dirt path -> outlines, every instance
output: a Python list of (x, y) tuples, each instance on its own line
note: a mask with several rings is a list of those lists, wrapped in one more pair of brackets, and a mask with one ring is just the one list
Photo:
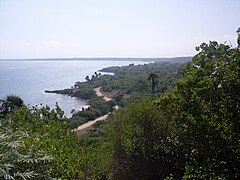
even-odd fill
[(89, 121), (88, 122), (83, 124), (79, 126), (75, 129), (73, 130), (76, 131), (80, 131), (91, 126), (96, 123), (96, 122), (105, 120), (108, 116), (108, 114), (105, 115), (97, 118), (95, 120)]
[[(100, 121), (102, 121), (106, 120), (109, 115), (110, 114), (106, 114), (106, 115), (96, 118), (95, 120), (89, 121), (88, 122), (83, 124), (79, 126), (75, 129), (73, 130), (77, 132), (87, 129), (86, 128), (92, 127), (90, 126), (94, 125), (96, 122)], [(103, 97), (103, 99), (107, 101), (109, 101), (112, 99), (110, 98), (109, 98), (103, 95), (100, 91), (101, 87), (96, 88), (94, 90), (96, 91), (96, 95), (101, 97), (102, 95)], [(115, 108), (116, 110), (120, 108), (116, 105), (114, 108)]]
[(105, 101), (109, 101), (112, 99), (110, 98), (109, 98), (103, 95), (100, 91), (101, 87), (96, 88), (94, 89), (96, 93), (96, 95), (100, 97), (103, 96), (103, 98)]

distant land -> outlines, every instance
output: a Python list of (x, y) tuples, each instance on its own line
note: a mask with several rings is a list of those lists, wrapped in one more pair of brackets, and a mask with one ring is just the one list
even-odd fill
[(102, 58), (104, 57), (99, 58), (95, 57), (97, 58), (45, 58), (27, 59), (0, 59), (0, 61), (145, 61), (162, 62), (179, 62), (183, 63), (186, 62), (191, 61), (192, 57), (182, 57), (164, 58), (124, 58), (110, 57)]

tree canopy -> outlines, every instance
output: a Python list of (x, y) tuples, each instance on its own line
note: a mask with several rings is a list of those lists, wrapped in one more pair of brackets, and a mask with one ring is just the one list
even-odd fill
[(240, 179), (240, 153), (239, 149), (240, 145), (240, 73), (240, 55), (239, 48), (234, 48), (224, 44), (220, 44), (211, 40), (209, 44), (204, 43), (196, 48), (199, 52), (185, 68), (181, 71), (183, 78), (177, 82), (174, 90), (153, 101), (148, 101), (131, 105), (116, 114), (112, 119), (110, 125), (111, 138), (113, 146), (113, 172), (121, 179), (132, 179), (136, 178), (149, 179), (172, 179)]

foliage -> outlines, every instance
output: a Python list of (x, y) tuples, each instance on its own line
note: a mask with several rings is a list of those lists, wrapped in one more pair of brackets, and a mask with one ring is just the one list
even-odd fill
[[(107, 76), (105, 75), (98, 79), (97, 85), (102, 87), (103, 91), (108, 92), (115, 92), (115, 95), (126, 95), (126, 94), (130, 96), (137, 93), (144, 96), (148, 95), (150, 97), (153, 90), (155, 91), (156, 95), (160, 95), (164, 92), (173, 88), (174, 86), (174, 81), (181, 78), (180, 74), (178, 74), (178, 70), (184, 67), (184, 64), (176, 63), (163, 62), (161, 63), (153, 63), (141, 65), (134, 66), (112, 67), (102, 69), (102, 71), (113, 72), (115, 76)], [(149, 83), (149, 78), (154, 77), (150, 75), (156, 75), (156, 78), (152, 78), (155, 79)], [(159, 77), (157, 82), (156, 80), (158, 76)]]
[[(183, 78), (177, 82), (175, 87), (172, 91), (164, 92), (174, 87), (174, 81), (182, 77), (177, 71), (182, 68), (182, 64), (161, 63), (140, 66), (116, 67), (107, 68), (108, 70), (114, 72), (115, 76), (101, 75), (88, 82), (78, 84), (78, 88), (70, 90), (75, 93), (82, 88), (90, 89), (101, 86), (104, 90), (113, 92), (114, 101), (106, 102), (102, 98), (91, 96), (90, 108), (73, 115), (72, 119), (75, 125), (82, 121), (88, 120), (109, 112), (111, 106), (117, 103), (125, 104), (127, 99), (136, 103), (129, 104), (116, 112), (112, 113), (110, 118), (107, 122), (97, 124), (97, 128), (87, 135), (79, 140), (73, 133), (67, 129), (67, 120), (63, 117), (63, 113), (57, 105), (56, 110), (51, 110), (47, 107), (33, 108), (23, 107), (15, 110), (1, 122), (1, 129), (7, 127), (14, 132), (23, 132), (29, 135), (23, 138), (15, 137), (13, 144), (19, 141), (24, 146), (18, 146), (19, 154), (28, 155), (30, 150), (36, 153), (39, 148), (44, 152), (44, 156), (49, 156), (53, 157), (46, 165), (34, 166), (29, 172), (37, 173), (41, 167), (48, 168), (50, 176), (65, 179), (73, 179), (79, 177), (86, 179), (240, 179), (240, 95), (240, 58), (239, 43), (237, 49), (212, 41), (208, 44), (204, 43), (195, 49), (199, 51), (181, 72)], [(158, 83), (154, 82), (157, 99), (151, 96), (152, 84), (148, 82), (148, 78), (151, 73), (158, 74)], [(15, 164), (20, 162), (15, 162), (19, 157), (14, 155), (10, 162)], [(0, 148), (5, 155), (4, 157), (9, 157), (5, 148)], [(5, 143), (3, 135), (0, 143)], [(7, 168), (1, 165), (2, 172)], [(25, 173), (25, 168), (20, 170)], [(24, 147), (30, 147), (27, 151)], [(5, 158), (0, 160), (5, 162)], [(147, 97), (151, 98), (142, 100)]]
[(240, 76), (239, 72), (240, 58), (240, 54), (239, 49), (230, 48), (230, 46), (222, 44), (213, 41), (208, 44), (203, 43), (198, 49), (201, 50), (193, 59), (192, 64), (188, 65), (183, 72), (184, 79), (177, 83), (177, 89), (176, 93), (180, 100), (178, 102), (181, 108), (180, 117), (178, 120), (180, 125), (184, 126), (181, 135), (181, 140), (188, 149), (189, 159), (188, 166), (193, 174), (197, 174), (201, 177), (209, 179), (214, 175), (216, 177), (231, 179), (235, 179), (239, 178), (239, 167), (240, 163), (238, 159), (239, 155), (238, 147), (239, 149), (240, 115), (239, 111), (240, 103)]
[(15, 109), (23, 106), (24, 104), (23, 100), (18, 96), (14, 95), (8, 95), (4, 100), (0, 100), (1, 104), (0, 105), (0, 116), (4, 117), (8, 114), (13, 112), (14, 110)]
[(230, 46), (212, 41), (208, 44), (204, 43), (196, 49), (200, 51), (182, 71), (183, 79), (178, 81), (174, 90), (153, 101), (146, 101), (141, 103), (128, 106), (123, 110), (116, 113), (110, 121), (109, 136), (113, 150), (113, 154), (111, 159), (112, 167), (111, 172), (120, 179), (198, 179), (240, 179), (240, 127), (240, 93), (240, 53), (239, 48), (231, 48)]
[(27, 179), (45, 179), (50, 178), (51, 170), (49, 167), (49, 163), (51, 160), (51, 156), (47, 156), (45, 152), (36, 149), (31, 145), (27, 147), (24, 143), (24, 140), (30, 136), (22, 131), (14, 131), (10, 128), (3, 127), (1, 128), (0, 141), (0, 178), (5, 179), (20, 179), (18, 178)]
[(102, 116), (112, 111), (113, 111), (114, 102), (110, 101), (106, 101), (101, 97), (95, 97), (90, 99), (90, 107), (81, 111), (79, 111), (73, 114), (71, 118), (69, 118), (68, 122), (70, 130), (71, 129), (73, 129), (84, 123), (89, 122), (87, 121), (93, 120), (98, 117)]
[[(144, 99), (145, 96), (151, 97), (152, 95), (153, 89), (156, 96), (160, 95), (174, 87), (174, 83), (176, 80), (181, 78), (181, 76), (178, 72), (178, 70), (184, 67), (184, 64), (180, 62), (178, 63), (163, 62), (159, 63), (153, 63), (141, 65), (135, 65), (131, 64), (128, 66), (117, 67), (113, 67), (105, 68), (100, 71), (105, 72), (111, 72), (115, 75), (101, 75), (101, 73), (95, 73), (92, 77), (94, 78), (90, 79), (88, 75), (86, 78), (87, 82), (76, 82), (74, 86), (70, 89), (59, 90), (51, 91), (45, 91), (51, 93), (67, 94), (71, 96), (78, 97), (85, 99), (93, 99), (96, 95), (93, 89), (97, 87), (101, 87), (104, 92), (108, 92), (114, 96), (122, 96), (123, 98), (121, 102), (119, 101), (121, 105), (127, 104), (127, 102), (132, 102), (133, 98), (130, 101), (129, 99), (132, 95), (140, 97), (144, 97), (140, 99)], [(155, 77), (154, 80), (150, 82), (148, 80), (151, 74), (156, 74), (158, 78), (157, 82)], [(186, 62), (190, 58), (186, 58)]]
[(126, 110), (116, 113), (110, 121), (109, 135), (114, 151), (112, 161), (112, 171), (118, 179), (133, 179), (137, 178), (144, 179), (162, 179), (173, 174), (175, 178), (181, 177), (184, 168), (183, 164), (184, 154), (179, 152), (183, 148), (177, 139), (175, 122), (165, 117), (169, 116), (158, 110), (158, 107), (154, 106), (152, 102), (146, 99), (144, 102), (128, 106)]
[(86, 86), (82, 85), (84, 86), (79, 87), (81, 88), (75, 89), (73, 90), (71, 94), (71, 96), (75, 97), (79, 97), (83, 99), (91, 99), (91, 98), (96, 96), (95, 91), (94, 92), (93, 88)]
[[(72, 129), (77, 127), (82, 124), (113, 111), (114, 110), (113, 106), (117, 104), (121, 106), (125, 106), (129, 102), (139, 102), (143, 99), (147, 97), (152, 97), (152, 93), (158, 96), (171, 89), (174, 87), (174, 82), (181, 77), (177, 70), (183, 68), (184, 64), (178, 63), (163, 62), (161, 63), (153, 63), (135, 66), (133, 63), (128, 66), (118, 67), (111, 67), (102, 69), (102, 71), (113, 72), (115, 75), (102, 75), (96, 71), (90, 80), (90, 76), (86, 76), (86, 82), (81, 82), (77, 81), (74, 86), (70, 89), (59, 90), (51, 91), (44, 91), (50, 93), (67, 94), (76, 97), (89, 100), (90, 108), (83, 111), (76, 111), (68, 121), (68, 126)], [(93, 89), (100, 86), (102, 90), (109, 93), (113, 97), (113, 101), (105, 102), (103, 99), (96, 96), (96, 92)], [(149, 78), (152, 81), (149, 84)]]
[[(45, 153), (45, 155), (53, 157), (47, 166), (44, 164), (38, 164), (38, 168), (43, 170), (46, 169), (50, 171), (47, 177), (53, 177), (65, 179), (73, 179), (77, 176), (82, 176), (83, 174), (82, 170), (83, 164), (81, 156), (83, 156), (83, 152), (75, 133), (70, 131), (67, 127), (67, 123), (65, 118), (63, 117), (63, 113), (57, 105), (55, 110), (51, 110), (48, 106), (41, 107), (31, 107), (33, 108), (23, 107), (16, 110), (1, 122), (2, 125), (1, 128), (5, 127), (10, 129), (14, 132), (23, 132), (29, 135), (23, 139), (24, 147), (32, 147), (33, 152), (37, 152), (38, 149)], [(22, 154), (31, 156), (31, 152), (25, 152)], [(28, 170), (27, 166), (21, 166), (24, 170)]]
[[(85, 137), (81, 138), (81, 143), (83, 147), (85, 156), (84, 157), (84, 168), (83, 166), (84, 176), (82, 176), (86, 179), (112, 179), (111, 177), (111, 173), (109, 173), (110, 166), (112, 165), (108, 162), (110, 162), (111, 154), (111, 147), (109, 143), (106, 138), (106, 135), (103, 133), (95, 135), (97, 134), (86, 135)], [(102, 126), (101, 129), (103, 128)]]
[(152, 85), (152, 92), (154, 95), (155, 91), (155, 88), (157, 83), (157, 79), (159, 78), (157, 74), (153, 73), (151, 73), (150, 75), (149, 73), (148, 80), (151, 81)]

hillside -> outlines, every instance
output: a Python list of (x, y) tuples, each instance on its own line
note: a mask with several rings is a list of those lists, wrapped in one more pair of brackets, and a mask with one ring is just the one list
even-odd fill
[[(66, 119), (58, 105), (52, 110), (47, 106), (27, 107), (19, 96), (8, 96), (1, 101), (0, 116), (0, 148), (1, 152), (0, 167), (0, 177), (21, 177), (39, 179), (50, 179), (54, 178), (69, 179), (240, 179), (240, 172), (240, 120), (240, 114), (239, 110), (240, 104), (240, 66), (240, 34), (238, 34), (238, 47), (234, 48), (225, 44), (219, 44), (213, 41), (208, 44), (204, 43), (196, 48), (199, 52), (193, 57), (191, 62), (186, 64), (165, 62), (161, 63), (153, 63), (141, 66), (130, 65), (125, 67), (111, 67), (107, 68), (116, 75), (103, 75), (96, 72), (93, 76), (86, 77), (86, 82), (76, 82), (73, 87), (58, 92), (89, 99), (90, 108), (75, 113), (71, 119)], [(99, 115), (104, 115), (110, 112), (109, 117), (106, 121), (97, 122), (92, 130), (83, 136), (78, 137), (69, 127), (94, 119)], [(103, 92), (112, 94), (114, 100), (106, 101), (102, 98), (97, 96), (94, 89), (101, 86)], [(122, 107), (115, 112), (112, 107), (118, 104)]]

